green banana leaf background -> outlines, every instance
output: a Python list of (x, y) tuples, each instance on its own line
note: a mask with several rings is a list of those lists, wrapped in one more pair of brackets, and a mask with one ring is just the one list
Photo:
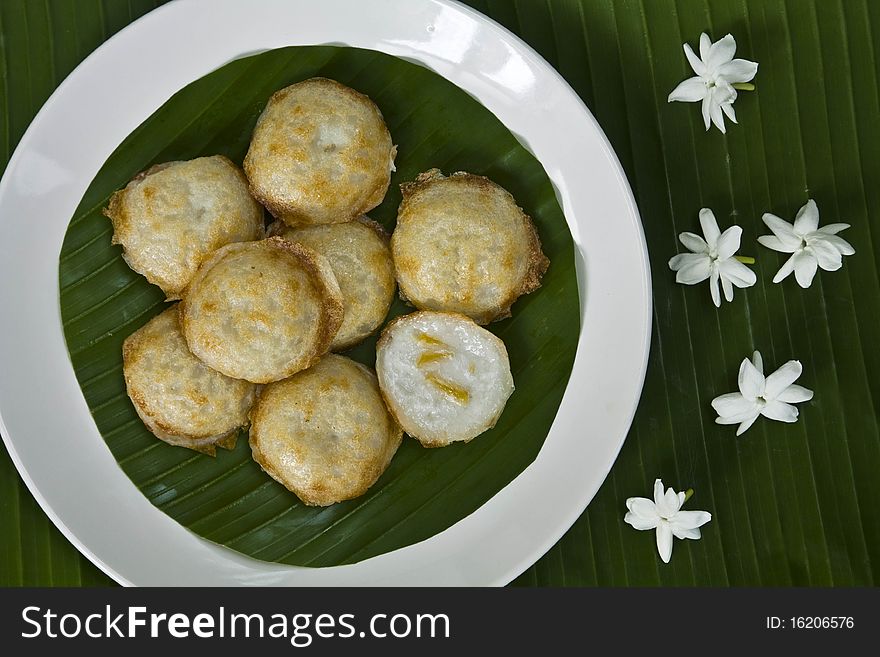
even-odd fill
[[(880, 230), (880, 99), (877, 63), (880, 52), (880, 4), (867, 0), (473, 0), (469, 3), (521, 36), (559, 70), (594, 113), (621, 160), (639, 204), (651, 258), (655, 311), (650, 364), (641, 403), (623, 450), (599, 493), (569, 533), (514, 583), (524, 585), (877, 585), (880, 580), (880, 435), (877, 412), (880, 401), (880, 279), (873, 233)], [(3, 111), (2, 162), (6, 160), (39, 107), (70, 70), (104, 40), (157, 3), (140, 1), (6, 0), (0, 4), (0, 91)], [(4, 454), (0, 459), (0, 585), (90, 585), (110, 582), (73, 549), (40, 511)], [(667, 93), (691, 73), (680, 48), (684, 41), (695, 45), (702, 30), (716, 39), (731, 31), (738, 41), (737, 55), (760, 62), (755, 92), (741, 94), (736, 106), (740, 124), (705, 134), (697, 105), (666, 104)], [(711, 304), (706, 286), (680, 287), (665, 263), (680, 250), (677, 233), (698, 228), (697, 211), (711, 206), (723, 227), (735, 222), (744, 229), (742, 254), (755, 256), (758, 283), (718, 310)], [(816, 391), (795, 425), (760, 421), (738, 440), (732, 427), (715, 426), (709, 400), (735, 388), (738, 362), (758, 348), (769, 370), (794, 357), (805, 364), (800, 383)], [(802, 290), (790, 279), (778, 285), (769, 282), (785, 257), (760, 247), (754, 238), (767, 232), (759, 218), (767, 210), (790, 220), (808, 197), (817, 200), (823, 223), (843, 221), (853, 225), (843, 236), (857, 249), (838, 272), (820, 272), (810, 289)], [(711, 511), (713, 516), (700, 541), (677, 541), (670, 564), (659, 561), (651, 532), (636, 532), (623, 522), (626, 497), (649, 495), (655, 476), (679, 490), (696, 490), (686, 507)]]

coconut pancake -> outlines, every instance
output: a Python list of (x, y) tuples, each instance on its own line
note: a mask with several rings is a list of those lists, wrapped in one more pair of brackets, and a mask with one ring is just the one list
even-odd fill
[(306, 505), (325, 506), (362, 495), (384, 472), (401, 442), (402, 430), (390, 415), (381, 397), (375, 375), (368, 368), (345, 357), (331, 354), (309, 369), (265, 387), (251, 413), (250, 444), (254, 458), (267, 473), (297, 495)]
[(248, 413), (256, 396), (256, 386), (248, 382), (230, 378), (206, 366), (189, 351), (180, 329), (177, 304), (155, 317), (127, 338), (123, 344), (123, 370), (128, 394), (137, 412), (149, 430), (165, 442), (213, 455), (217, 446), (231, 449), (235, 445), (238, 429), (248, 423)]
[(331, 351), (341, 351), (358, 343), (371, 334), (380, 326), (387, 314), (393, 299), (396, 285), (387, 234), (379, 224), (363, 216), (351, 222), (290, 228), (279, 221), (270, 228), (271, 233), (310, 248), (327, 259), (333, 271), (343, 296), (344, 314), (342, 324), (331, 345)]
[(138, 175), (123, 189), (114, 193), (104, 214), (111, 219), (114, 231), (112, 242), (123, 246), (123, 257), (130, 267), (161, 288), (169, 300), (178, 299), (203, 259), (217, 248), (229, 243), (260, 239), (263, 235), (263, 210), (251, 196), (243, 172), (227, 158), (219, 155), (157, 165)]
[(459, 172), (445, 178), (436, 168), (420, 175), (414, 182), (401, 185), (403, 199), (398, 211), (397, 224), (391, 240), (392, 253), (401, 296), (418, 309), (460, 312), (483, 324), (510, 316), (510, 307), (517, 298), (538, 288), (550, 261), (542, 253), (539, 237), (531, 220), (516, 203), (511, 194), (485, 177)]
[(378, 205), (384, 197), (389, 185), (396, 150), (379, 109), (368, 97), (338, 82), (324, 78), (312, 78), (280, 90), (271, 97), (257, 122), (244, 164), (252, 193), (276, 217), (291, 225), (336, 223), (349, 221)]
[(455, 313), (421, 311), (396, 318), (383, 331), (377, 345), (376, 366), (380, 389), (392, 414), (405, 431), (427, 447), (441, 447), (457, 441), (467, 442), (494, 426), (514, 388), (507, 352), (501, 340), (466, 316)]
[(310, 249), (276, 236), (261, 241), (226, 245), (218, 250), (203, 262), (186, 291), (180, 307), (183, 332), (190, 350), (207, 365), (229, 376), (259, 383), (277, 381), (312, 365), (326, 352), (342, 321), (343, 305), (341, 292), (327, 260)]

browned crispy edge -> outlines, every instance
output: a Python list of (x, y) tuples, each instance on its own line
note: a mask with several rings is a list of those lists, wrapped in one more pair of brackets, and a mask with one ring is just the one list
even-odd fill
[[(475, 321), (481, 325), (504, 319), (511, 316), (511, 306), (520, 296), (531, 293), (540, 287), (542, 278), (549, 266), (550, 261), (543, 252), (539, 236), (533, 220), (515, 201), (514, 197), (505, 189), (484, 176), (459, 171), (452, 174), (447, 178), (460, 180), (474, 185), (494, 190), (499, 189), (511, 199), (518, 211), (527, 233), (529, 262), (526, 273), (520, 284), (496, 309), (471, 317)], [(411, 197), (440, 181), (447, 179), (438, 168), (432, 168), (418, 175), (414, 181), (401, 184), (402, 201), (398, 210), (398, 221)], [(415, 305), (405, 294), (398, 278), (398, 291), (402, 300), (411, 305)]]
[(153, 318), (142, 327), (127, 337), (123, 343), (123, 371), (127, 393), (133, 404), (138, 415), (148, 429), (158, 438), (171, 445), (184, 447), (215, 457), (215, 446), (233, 450), (237, 440), (237, 433), (244, 425), (234, 428), (223, 434), (216, 435), (208, 434), (204, 435), (190, 434), (178, 431), (160, 420), (144, 396), (134, 388), (130, 379), (126, 372), (126, 368), (134, 351), (139, 347), (143, 335), (142, 330), (165, 313), (177, 313), (177, 303)]
[(314, 343), (311, 350), (312, 355), (294, 362), (277, 378), (254, 380), (253, 383), (265, 384), (285, 378), (301, 370), (312, 366), (328, 351), (330, 343), (341, 325), (344, 312), (342, 296), (329, 265), (324, 258), (312, 250), (274, 235), (261, 241), (232, 243), (218, 249), (203, 261), (183, 295), (179, 308), (183, 336), (190, 345), (190, 314), (188, 310), (188, 302), (192, 292), (208, 274), (213, 267), (231, 251), (258, 248), (266, 248), (279, 250), (288, 254), (306, 271), (316, 288), (316, 296), (321, 303), (322, 311)]
[[(327, 357), (343, 358), (356, 365), (362, 374), (372, 378), (380, 394), (391, 424), (395, 428), (396, 438), (396, 444), (390, 452), (389, 457), (385, 463), (377, 465), (364, 485), (356, 488), (354, 492), (344, 498), (332, 499), (315, 492), (311, 489), (302, 489), (291, 484), (268, 460), (259, 445), (261, 438), (259, 434), (259, 416), (264, 398), (264, 394), (273, 384), (269, 384), (259, 396), (249, 415), (251, 422), (249, 432), (249, 443), (254, 461), (270, 476), (294, 494), (306, 505), (322, 507), (362, 496), (373, 485), (387, 468), (394, 455), (402, 442), (403, 430), (392, 413), (388, 409), (378, 383), (375, 373), (365, 366), (344, 356), (330, 353)], [(290, 379), (286, 379), (275, 383), (281, 384)]]
[[(300, 212), (290, 204), (280, 202), (273, 198), (270, 193), (255, 187), (251, 182), (254, 172), (250, 146), (243, 162), (243, 169), (248, 182), (248, 189), (254, 198), (270, 211), (271, 215), (292, 227), (315, 224), (310, 217)], [(396, 157), (397, 147), (394, 145), (380, 109), (368, 96), (335, 80), (322, 77), (313, 77), (288, 86), (273, 93), (257, 121), (254, 132), (259, 130), (262, 118), (268, 108), (273, 104), (282, 100), (295, 89), (307, 85), (328, 85), (343, 93), (369, 105), (378, 115), (392, 144), (391, 149), (391, 160)], [(330, 223), (343, 223), (354, 220), (360, 215), (378, 206), (384, 198), (390, 184), (391, 172), (389, 171), (381, 183), (366, 196), (364, 202), (347, 216), (340, 216), (339, 220)]]
[[(128, 182), (124, 188), (116, 191), (110, 197), (107, 207), (102, 209), (102, 214), (110, 219), (114, 230), (111, 240), (112, 245), (120, 244), (116, 234), (118, 225), (127, 221), (127, 214), (123, 206), (123, 197), (131, 185), (139, 182), (152, 175), (184, 161), (176, 160), (153, 165), (138, 173)], [(134, 267), (128, 258), (123, 244), (123, 258), (128, 266), (134, 271), (144, 276), (148, 282), (159, 287), (166, 295), (166, 301), (176, 301), (180, 299), (185, 289), (176, 287)], [(218, 158), (235, 173), (248, 190), (250, 189), (249, 183), (242, 169), (226, 156), (218, 154), (213, 156), (202, 156)]]
[[(391, 257), (390, 252), (390, 235), (382, 225), (365, 215), (361, 215), (353, 220), (353, 221), (361, 224), (374, 231), (389, 250), (389, 258)], [(288, 229), (295, 228), (291, 227), (281, 220), (276, 220), (267, 228), (267, 235), (284, 239), (283, 234)], [(377, 331), (379, 327), (378, 325), (375, 329), (368, 334), (360, 337), (356, 336), (351, 340), (336, 346), (335, 351), (344, 351), (358, 344)], [(392, 275), (394, 278), (394, 284), (396, 288), (396, 277), (393, 272), (393, 258), (392, 260)], [(393, 300), (393, 289), (392, 291), (392, 302)], [(304, 225), (298, 228), (305, 228)]]

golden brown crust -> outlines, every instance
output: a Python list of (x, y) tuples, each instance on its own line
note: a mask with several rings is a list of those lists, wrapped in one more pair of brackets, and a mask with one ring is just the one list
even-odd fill
[[(537, 289), (549, 265), (533, 222), (507, 191), (485, 177), (465, 172), (456, 172), (447, 177), (435, 168), (418, 175), (414, 181), (401, 184), (402, 200), (398, 212), (398, 227), (392, 236), (391, 243), (400, 298), (420, 309), (463, 312), (481, 325), (509, 317), (512, 304), (521, 296)], [(502, 274), (509, 276), (514, 269), (518, 272), (512, 279), (501, 278)], [(485, 243), (481, 246), (471, 245), (476, 239)], [(494, 238), (500, 245), (487, 246)], [(423, 233), (435, 231), (430, 237)], [(499, 260), (502, 265), (491, 265)]]
[[(269, 383), (289, 376), (316, 363), (327, 351), (333, 338), (341, 325), (344, 314), (342, 296), (332, 270), (325, 259), (310, 249), (275, 236), (256, 242), (230, 244), (216, 251), (203, 262), (186, 291), (180, 305), (181, 321), (184, 335), (193, 353), (215, 369), (229, 376), (245, 379), (257, 383)], [(214, 269), (228, 258), (241, 253), (254, 253), (258, 251), (278, 254), (292, 267), (306, 276), (312, 290), (311, 295), (305, 290), (300, 292), (296, 303), (291, 303), (280, 311), (277, 321), (295, 321), (300, 303), (310, 301), (318, 307), (316, 321), (309, 343), (303, 345), (300, 353), (284, 355), (290, 356), (285, 365), (276, 371), (256, 373), (241, 370), (223, 359), (225, 352), (249, 346), (229, 342), (221, 335), (215, 335), (213, 329), (203, 327), (198, 315), (204, 310), (214, 311), (221, 300), (202, 298), (209, 293), (203, 290)], [(242, 283), (242, 290), (232, 288), (239, 282), (237, 278), (230, 281), (227, 291), (231, 294), (260, 296), (265, 290)], [(271, 324), (272, 318), (264, 318)]]
[(106, 217), (110, 219), (114, 229), (111, 239), (111, 245), (117, 245), (120, 243), (117, 236), (117, 221), (122, 222), (126, 221), (124, 207), (122, 203), (124, 189), (115, 191), (111, 196), (107, 207), (102, 209), (102, 214)]
[(220, 447), (227, 450), (233, 450), (236, 444), (240, 427), (222, 435), (208, 438), (193, 438), (174, 434), (163, 430), (155, 420), (141, 411), (139, 407), (135, 405), (136, 412), (150, 432), (162, 441), (174, 446), (187, 448), (212, 457), (216, 456), (216, 448)]
[[(415, 194), (421, 189), (427, 186), (435, 180), (441, 180), (446, 178), (439, 168), (432, 168), (417, 175), (413, 181), (408, 182), (404, 182), (399, 185), (402, 195), (404, 201)], [(457, 172), (451, 175), (459, 175), (463, 172)]]
[[(325, 78), (312, 78), (275, 92), (258, 120), (244, 164), (251, 194), (277, 218), (292, 226), (350, 221), (381, 203), (389, 184), (395, 150), (380, 110), (367, 96), (336, 81)], [(321, 126), (330, 126), (327, 145), (322, 146)], [(343, 134), (346, 123), (353, 123), (357, 128), (353, 134)]]
[(529, 244), (528, 242), (529, 262), (529, 266), (527, 275), (523, 280), (522, 285), (518, 293), (511, 303), (521, 296), (532, 292), (540, 288), (543, 276), (549, 267), (550, 261), (542, 250), (542, 245), (534, 223), (528, 215), (524, 215), (527, 220)]
[[(324, 506), (363, 495), (386, 469), (402, 440), (402, 430), (385, 408), (375, 375), (370, 369), (347, 358), (330, 354), (314, 367), (266, 387), (251, 412), (250, 445), (254, 459), (264, 471), (310, 506)], [(332, 432), (333, 440), (323, 442), (324, 432)]]
[[(391, 236), (382, 224), (371, 219), (366, 215), (362, 215), (352, 220), (371, 228), (380, 237), (386, 245), (390, 243)], [(283, 237), (286, 232), (292, 228), (282, 220), (276, 220), (267, 226), (266, 233), (267, 237)]]
[(386, 230), (383, 225), (370, 218), (366, 215), (361, 215), (354, 220), (372, 229), (383, 241), (386, 245), (390, 244), (391, 235)]
[[(246, 425), (247, 410), (255, 397), (255, 390), (250, 384), (230, 379), (208, 369), (187, 352), (179, 332), (178, 308), (173, 305), (155, 317), (142, 328), (128, 336), (123, 343), (123, 371), (127, 392), (138, 415), (150, 431), (160, 439), (172, 445), (185, 447), (213, 456), (216, 446), (233, 449), (239, 429)], [(218, 433), (210, 428), (216, 425), (216, 417), (210, 421), (204, 421), (202, 430), (186, 429), (181, 421), (192, 426), (191, 422), (186, 422), (184, 408), (173, 408), (180, 403), (174, 400), (182, 392), (194, 405), (223, 404), (232, 412), (237, 406), (241, 415), (227, 415), (221, 421), (227, 430)], [(172, 398), (153, 398), (162, 388), (151, 388), (144, 380), (144, 367), (155, 369), (169, 353), (173, 354), (174, 370), (148, 371), (147, 378), (152, 379), (161, 374), (174, 380)], [(188, 377), (194, 369), (200, 383), (197, 388)], [(178, 423), (164, 419), (174, 413)]]
[(344, 314), (342, 323), (331, 344), (330, 350), (336, 352), (343, 351), (357, 344), (372, 334), (381, 326), (393, 301), (396, 284), (389, 245), (390, 237), (379, 224), (363, 216), (351, 222), (290, 228), (283, 222), (277, 221), (270, 226), (271, 234), (312, 249), (326, 258), (333, 271), (343, 296)]
[[(241, 169), (225, 156), (216, 155), (192, 160), (167, 162), (154, 165), (134, 176), (125, 187), (112, 195), (103, 213), (112, 221), (113, 229), (112, 244), (120, 244), (123, 248), (122, 257), (133, 270), (145, 276), (150, 283), (158, 286), (165, 292), (167, 300), (177, 300), (201, 261), (213, 250), (228, 243), (258, 239), (263, 236), (263, 210), (248, 192), (247, 181)], [(197, 222), (192, 220), (197, 212), (199, 217)]]
[(297, 244), (276, 237), (269, 239), (279, 242), (282, 247), (298, 257), (303, 265), (311, 274), (316, 284), (321, 290), (325, 305), (318, 334), (316, 351), (306, 367), (312, 367), (329, 349), (332, 341), (342, 323), (344, 315), (344, 308), (342, 296), (332, 270), (326, 260), (312, 250)]

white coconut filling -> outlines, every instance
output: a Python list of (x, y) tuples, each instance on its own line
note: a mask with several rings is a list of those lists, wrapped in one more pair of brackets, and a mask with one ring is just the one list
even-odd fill
[(468, 319), (456, 315), (424, 312), (399, 321), (391, 328), (377, 356), (377, 369), (382, 389), (407, 433), (430, 442), (450, 442), (470, 439), (494, 425), (514, 387), (506, 351), (500, 340)]

